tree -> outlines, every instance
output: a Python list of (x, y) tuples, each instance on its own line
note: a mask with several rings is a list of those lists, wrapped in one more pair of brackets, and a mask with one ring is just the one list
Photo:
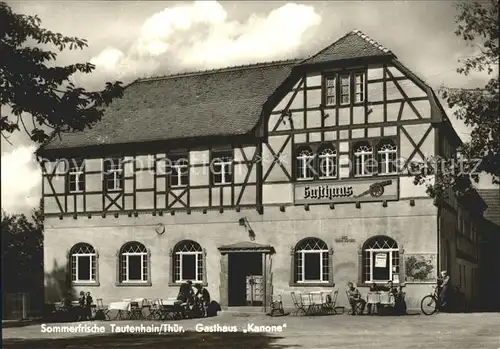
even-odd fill
[(436, 157), (418, 166), (415, 184), (424, 184), (430, 175), (436, 175), (435, 181), (426, 188), (431, 197), (442, 197), (450, 189), (460, 196), (470, 192), (473, 186), (472, 181), (479, 182), (479, 173), (485, 173), (493, 176), (493, 182), (498, 184), (500, 175), (500, 128), (499, 105), (499, 78), (498, 74), (499, 54), (499, 37), (498, 0), (491, 0), (487, 2), (461, 2), (456, 5), (458, 12), (456, 19), (457, 27), (455, 34), (463, 39), (469, 46), (473, 47), (478, 51), (477, 55), (459, 61), (462, 65), (457, 72), (466, 76), (472, 71), (483, 71), (492, 76), (484, 88), (473, 89), (441, 87), (440, 92), (450, 108), (456, 108), (454, 114), (458, 119), (463, 121), (471, 130), (470, 141), (464, 143), (458, 150), (459, 156), (455, 159), (447, 159)]
[[(86, 40), (55, 33), (40, 27), (42, 21), (36, 16), (15, 14), (6, 3), (0, 2), (0, 126), (2, 136), (6, 139), (12, 134), (23, 129), (35, 143), (43, 143), (51, 137), (67, 131), (81, 131), (90, 127), (101, 119), (104, 108), (115, 98), (120, 98), (123, 93), (122, 83), (118, 81), (113, 83), (107, 82), (104, 89), (100, 91), (90, 92), (80, 87), (76, 87), (71, 81), (73, 74), (78, 73), (90, 74), (96, 67), (89, 63), (81, 63), (64, 66), (56, 66), (54, 62), (58, 54), (47, 49), (51, 45), (56, 47), (58, 51), (80, 49), (87, 47)], [(13, 117), (1, 113), (4, 106), (10, 107)]]
[(41, 213), (39, 210), (33, 213), (31, 221), (23, 214), (19, 215), (9, 215), (2, 211), (1, 216), (2, 252), (2, 262), (4, 267), (2, 271), (2, 286), (5, 292), (28, 292), (32, 290), (38, 291), (43, 284), (43, 223)]

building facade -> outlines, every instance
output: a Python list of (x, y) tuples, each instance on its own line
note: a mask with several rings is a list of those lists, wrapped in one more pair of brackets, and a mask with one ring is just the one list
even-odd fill
[(353, 31), (308, 59), (275, 62), (140, 80), (128, 85), (123, 98), (112, 104), (100, 123), (86, 132), (67, 134), (46, 144), (37, 152), (44, 171), (45, 265), (47, 287), (61, 288), (59, 279), (64, 274), (74, 291), (87, 290), (105, 302), (135, 297), (158, 298), (176, 297), (180, 283), (188, 279), (204, 284), (223, 307), (252, 305), (267, 308), (274, 294), (281, 294), (287, 307), (292, 305), (289, 293), (339, 288), (339, 303), (347, 304), (344, 290), (348, 281), (356, 282), (364, 294), (371, 282), (404, 284), (409, 308), (418, 308), (422, 297), (430, 292), (440, 270), (447, 268), (460, 283), (471, 301), (476, 295), (472, 285), (478, 269), (477, 231), (473, 222), (481, 216), (482, 205), (468, 206), (453, 200), (437, 205), (425, 194), (425, 187), (413, 185), (412, 164), (434, 155), (453, 157), (460, 142), (433, 91), (391, 52), (359, 31)]

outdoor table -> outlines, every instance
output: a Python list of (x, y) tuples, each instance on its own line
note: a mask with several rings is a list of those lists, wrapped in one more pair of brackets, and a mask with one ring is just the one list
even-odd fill
[(118, 312), (116, 317), (114, 318), (116, 319), (121, 318), (119, 319), (124, 319), (124, 315), (128, 317), (130, 310), (130, 301), (120, 301), (118, 302), (111, 302), (108, 307), (109, 311), (113, 310), (117, 310)]

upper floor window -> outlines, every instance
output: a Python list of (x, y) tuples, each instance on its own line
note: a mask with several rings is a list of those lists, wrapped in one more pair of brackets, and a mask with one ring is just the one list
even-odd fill
[(169, 175), (170, 183), (170, 187), (178, 187), (187, 186), (189, 181), (189, 162), (186, 156), (172, 156), (167, 159), (166, 162), (167, 171), (165, 172)]
[(105, 190), (110, 191), (117, 191), (123, 189), (123, 164), (121, 159), (115, 158), (117, 159), (105, 159), (104, 164), (105, 188)]
[(393, 140), (383, 140), (378, 146), (377, 152), (378, 158), (378, 170), (379, 174), (392, 174), (397, 172), (397, 147)]
[(361, 142), (354, 145), (354, 165), (355, 167), (354, 172), (355, 176), (368, 176), (373, 174), (373, 149), (371, 145), (367, 142)]
[(349, 104), (350, 102), (350, 76), (348, 75), (344, 75), (340, 76), (340, 103), (343, 104)]
[(337, 154), (336, 149), (330, 146), (327, 146), (320, 150), (318, 157), (319, 159), (319, 177), (323, 179), (324, 178), (335, 178), (337, 175)]
[(315, 174), (314, 161), (314, 154), (310, 148), (299, 148), (297, 152), (296, 161), (296, 178), (299, 180), (306, 180), (313, 179)]
[(336, 103), (336, 76), (331, 76), (326, 78), (326, 105), (335, 105)]
[(222, 151), (220, 152), (214, 152), (212, 157), (213, 159), (211, 164), (212, 182), (213, 184), (220, 185), (228, 184), (232, 183), (232, 170), (233, 156), (232, 151)]
[(355, 96), (355, 102), (363, 102), (364, 100), (364, 74), (360, 73), (356, 73), (354, 76)]
[(84, 160), (71, 159), (69, 161), (69, 165), (67, 181), (68, 185), (68, 191), (71, 193), (76, 193), (84, 191), (85, 187), (85, 183), (84, 178), (85, 180), (84, 169)]

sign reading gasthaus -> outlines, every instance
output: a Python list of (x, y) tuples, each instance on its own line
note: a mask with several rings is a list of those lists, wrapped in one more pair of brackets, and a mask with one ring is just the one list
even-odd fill
[(296, 183), (294, 189), (294, 200), (295, 204), (334, 203), (341, 202), (358, 202), (392, 200), (398, 200), (398, 178), (377, 178), (378, 179), (344, 181), (340, 182), (318, 182)]

